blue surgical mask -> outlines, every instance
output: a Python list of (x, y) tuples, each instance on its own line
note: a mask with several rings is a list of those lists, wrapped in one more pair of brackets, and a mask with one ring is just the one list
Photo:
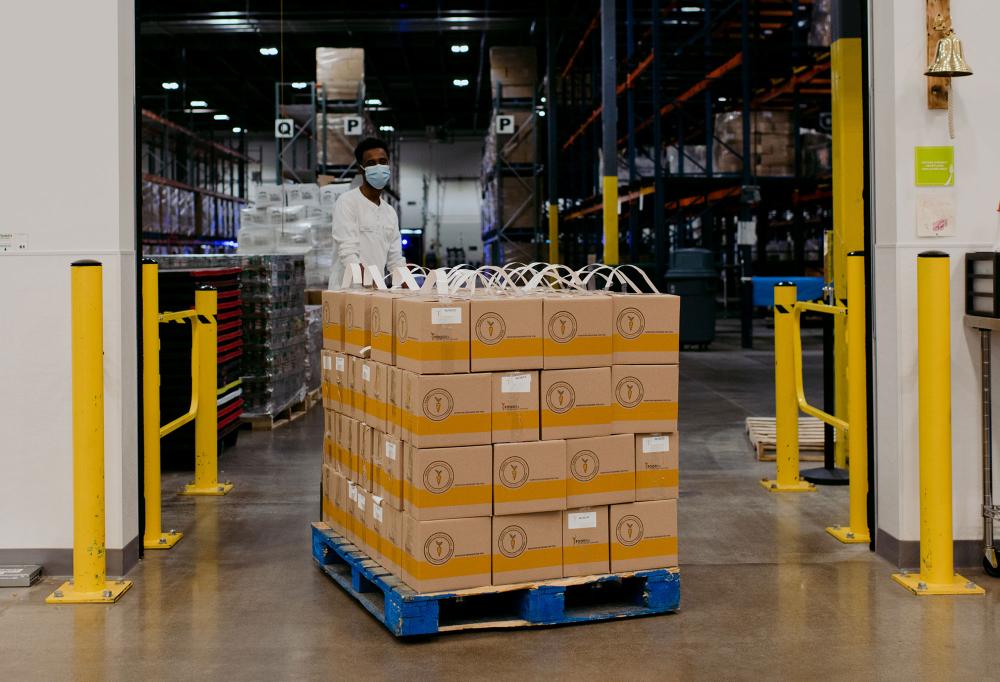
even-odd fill
[(378, 164), (364, 168), (365, 177), (368, 183), (376, 189), (381, 190), (386, 186), (390, 178), (390, 166), (386, 164)]

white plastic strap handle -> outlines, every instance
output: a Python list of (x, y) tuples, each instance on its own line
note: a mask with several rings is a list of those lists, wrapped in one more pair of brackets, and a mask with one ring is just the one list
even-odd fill
[(346, 289), (356, 285), (362, 285), (363, 283), (362, 269), (360, 263), (351, 263), (345, 270), (341, 286)]
[(639, 274), (652, 293), (656, 294), (660, 293), (657, 288), (642, 269), (630, 264), (615, 267), (608, 280), (605, 289), (610, 289), (613, 279), (616, 278), (621, 282), (627, 286), (631, 287), (632, 291), (636, 293), (643, 293), (641, 289), (628, 277), (624, 273), (625, 268), (630, 268)]
[(383, 274), (379, 269), (371, 265), (367, 265), (364, 270), (364, 284), (366, 287), (371, 286), (379, 290), (387, 290)]
[(392, 288), (395, 289), (405, 288), (413, 290), (417, 290), (420, 288), (411, 270), (404, 266), (400, 266), (393, 270), (392, 275)]

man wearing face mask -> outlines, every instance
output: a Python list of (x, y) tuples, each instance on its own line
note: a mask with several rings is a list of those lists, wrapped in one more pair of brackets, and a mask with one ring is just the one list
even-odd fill
[(364, 267), (373, 266), (381, 273), (405, 265), (396, 210), (381, 198), (390, 178), (388, 147), (384, 141), (374, 138), (366, 138), (357, 145), (354, 152), (356, 160), (363, 173), (362, 185), (341, 195), (335, 204), (333, 216), (333, 268), (329, 281), (329, 290), (343, 288), (345, 274), (353, 263)]

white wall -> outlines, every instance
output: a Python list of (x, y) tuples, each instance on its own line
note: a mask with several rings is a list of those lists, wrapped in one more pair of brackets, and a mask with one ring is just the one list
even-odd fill
[[(1000, 227), (996, 210), (1000, 194), (1000, 128), (997, 124), (1000, 99), (995, 77), (1000, 71), (1000, 44), (995, 33), (1000, 20), (1000, 2), (952, 3), (953, 22), (975, 75), (953, 83), (956, 140), (948, 140), (947, 113), (926, 107), (925, 0), (877, 0), (873, 9), (874, 203), (875, 215), (874, 290), (876, 350), (876, 429), (879, 527), (901, 541), (919, 540), (916, 336), (916, 257), (923, 250), (938, 249), (951, 254), (951, 337), (954, 523), (955, 539), (975, 540), (981, 537), (981, 484), (978, 333), (963, 328), (964, 254), (970, 250), (992, 250)], [(914, 146), (954, 145), (957, 178), (953, 188), (918, 188), (914, 186)], [(952, 194), (956, 203), (956, 235), (944, 238), (916, 237), (916, 203), (920, 194)]]
[[(436, 238), (440, 243), (439, 256), (443, 264), (448, 247), (464, 247), (469, 263), (482, 262), (481, 215), (481, 185), (479, 181), (482, 159), (482, 140), (457, 140), (451, 143), (429, 142), (422, 139), (402, 139), (400, 146), (398, 169), (400, 181), (400, 228), (425, 228), (425, 251)], [(424, 181), (427, 181), (426, 204), (426, 226), (423, 217), (425, 200)]]
[(5, 209), (0, 231), (28, 234), (28, 252), (0, 256), (0, 319), (5, 327), (0, 347), (0, 551), (27, 548), (62, 549), (72, 546), (72, 465), (70, 379), (70, 262), (90, 257), (104, 262), (104, 310), (107, 549), (120, 549), (137, 536), (137, 458), (134, 200), (134, 4), (128, 0), (94, 3), (5, 3), (0, 12), (0, 75), (7, 105), (0, 107), (0, 129), (5, 130), (3, 160), (0, 166), (0, 197)]

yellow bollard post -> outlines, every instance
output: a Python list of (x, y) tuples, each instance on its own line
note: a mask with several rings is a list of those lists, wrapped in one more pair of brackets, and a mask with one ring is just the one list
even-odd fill
[(73, 464), (73, 579), (63, 584), (45, 599), (50, 604), (76, 603), (115, 603), (132, 585), (132, 581), (110, 581), (106, 580), (104, 446), (103, 308), (102, 265), (92, 259), (73, 262), (71, 269), (71, 305)]
[(160, 337), (159, 331), (158, 266), (155, 260), (144, 258), (141, 267), (142, 298), (143, 422), (145, 525), (143, 543), (144, 549), (170, 549), (184, 536), (172, 530), (166, 533), (162, 531), (162, 501), (160, 421), (161, 417), (159, 389), (160, 385), (159, 361)]
[(847, 327), (848, 419), (849, 481), (849, 526), (827, 527), (827, 532), (843, 543), (870, 543), (870, 534), (867, 521), (868, 465), (867, 456), (867, 369), (865, 275), (865, 254), (859, 250), (847, 254), (847, 288), (848, 300)]
[(917, 575), (906, 573), (893, 574), (893, 580), (919, 595), (986, 594), (982, 588), (954, 572), (953, 549), (951, 418), (950, 285), (950, 260), (946, 253), (935, 251), (919, 253), (917, 264), (918, 415), (919, 445), (920, 536), (920, 571)]
[(195, 309), (197, 316), (193, 323), (199, 325), (198, 347), (192, 351), (199, 353), (198, 394), (198, 408), (195, 420), (195, 482), (187, 485), (181, 493), (188, 495), (226, 495), (233, 487), (231, 482), (219, 483), (218, 478), (217, 357), (217, 294), (214, 288), (204, 285), (195, 292)]
[(776, 418), (776, 479), (761, 479), (760, 485), (770, 492), (812, 492), (816, 489), (814, 485), (800, 478), (799, 471), (798, 405), (794, 380), (794, 349), (792, 336), (796, 333), (793, 317), (793, 311), (797, 296), (797, 288), (793, 283), (781, 282), (774, 287), (775, 382)]
[(558, 210), (558, 204), (550, 202), (548, 210), (548, 226), (549, 248), (548, 258), (549, 262), (554, 264), (559, 263), (558, 223), (559, 225)]
[(619, 236), (618, 213), (618, 177), (614, 176), (604, 176), (602, 181), (603, 191), (603, 228), (604, 232), (603, 263), (607, 265), (619, 265)]

